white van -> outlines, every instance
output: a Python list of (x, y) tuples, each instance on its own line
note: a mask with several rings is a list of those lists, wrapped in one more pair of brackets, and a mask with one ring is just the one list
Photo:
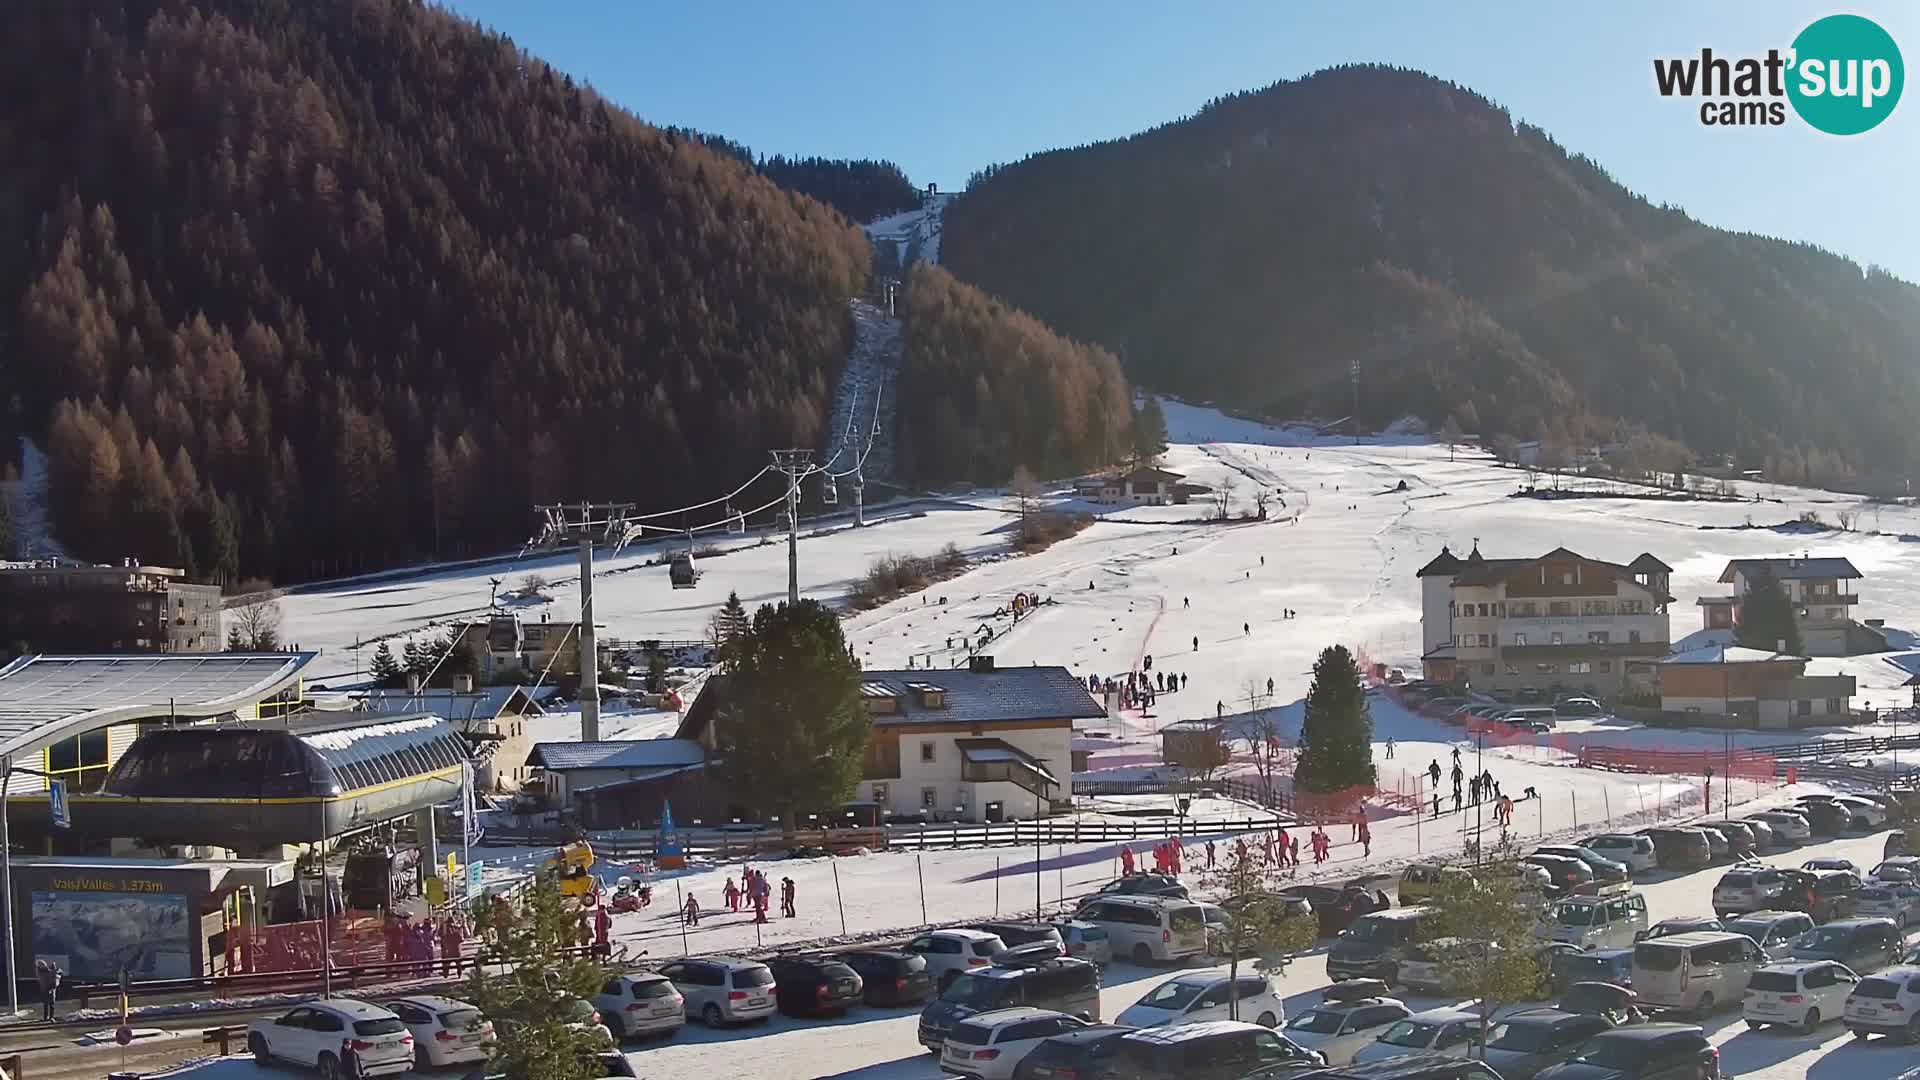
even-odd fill
[(1202, 906), (1190, 901), (1159, 897), (1110, 895), (1089, 900), (1075, 912), (1074, 918), (1107, 931), (1114, 959), (1124, 958), (1139, 964), (1179, 960), (1203, 954), (1207, 946), (1207, 930)]
[(1543, 913), (1536, 935), (1543, 940), (1569, 943), (1585, 950), (1631, 947), (1637, 939), (1637, 935), (1648, 928), (1648, 911), (1645, 896), (1638, 892), (1601, 896), (1572, 896), (1557, 901)]
[(1758, 945), (1745, 934), (1706, 930), (1647, 940), (1633, 947), (1632, 988), (1640, 1005), (1648, 1008), (1682, 1010), (1704, 1017), (1719, 1007), (1741, 1002), (1754, 972), (1769, 961)]

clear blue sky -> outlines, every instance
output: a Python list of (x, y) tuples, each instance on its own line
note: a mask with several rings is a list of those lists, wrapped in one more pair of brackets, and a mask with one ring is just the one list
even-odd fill
[(891, 158), (916, 182), (957, 189), (975, 169), (1047, 149), (1121, 136), (1188, 114), (1210, 98), (1349, 62), (1379, 62), (1423, 70), (1477, 90), (1607, 167), (1618, 180), (1654, 201), (1677, 204), (1709, 224), (1811, 242), (1920, 282), (1920, 90), (1910, 85), (1894, 115), (1867, 135), (1834, 139), (1792, 120), (1784, 129), (1702, 127), (1694, 103), (1662, 99), (1653, 91), (1652, 57), (1696, 55), (1703, 45), (1734, 57), (1786, 46), (1809, 21), (1840, 10), (1872, 16), (1900, 43), (1910, 76), (1920, 64), (1920, 2), (1863, 0), (1841, 7), (1777, 0), (1589, 5), (1532, 2), (1168, 3), (975, 0), (936, 5), (852, 0), (659, 4), (629, 0), (572, 0), (558, 5), (511, 0), (448, 0), (450, 8), (492, 27), (652, 123), (684, 125), (725, 135), (766, 154)]

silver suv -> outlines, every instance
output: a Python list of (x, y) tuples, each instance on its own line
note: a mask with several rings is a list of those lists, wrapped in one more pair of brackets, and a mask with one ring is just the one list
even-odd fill
[(776, 1010), (775, 980), (769, 968), (760, 962), (729, 956), (688, 958), (663, 965), (659, 970), (684, 997), (684, 1015), (698, 1017), (709, 1027), (766, 1019)]

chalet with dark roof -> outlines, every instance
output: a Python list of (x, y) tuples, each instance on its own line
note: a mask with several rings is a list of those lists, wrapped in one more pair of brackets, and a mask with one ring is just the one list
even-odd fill
[(1811, 656), (1839, 656), (1887, 649), (1887, 643), (1878, 630), (1857, 623), (1853, 614), (1859, 602), (1857, 587), (1851, 584), (1865, 577), (1846, 557), (1787, 556), (1730, 560), (1717, 581), (1733, 588), (1726, 594), (1699, 597), (1696, 602), (1702, 613), (1703, 629), (1737, 629), (1744, 600), (1757, 578), (1769, 575), (1781, 583), (1794, 609), (1805, 651)]

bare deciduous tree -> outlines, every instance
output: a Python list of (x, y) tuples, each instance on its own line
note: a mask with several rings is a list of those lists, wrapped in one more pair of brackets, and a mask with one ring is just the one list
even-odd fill
[(549, 581), (541, 574), (536, 572), (524, 575), (520, 581), (519, 592), (522, 597), (530, 599), (537, 597), (548, 587)]
[(1229, 511), (1236, 486), (1235, 478), (1227, 475), (1215, 488), (1212, 497), (1215, 505), (1216, 517), (1223, 520), (1229, 516)]
[(1167, 764), (1182, 770), (1191, 781), (1200, 782), (1211, 780), (1214, 774), (1230, 760), (1230, 749), (1222, 727), (1197, 723), (1169, 732), (1164, 740), (1163, 757)]
[(1269, 504), (1272, 498), (1272, 494), (1268, 489), (1256, 486), (1253, 491), (1253, 500), (1258, 518), (1263, 520), (1267, 518)]
[(1446, 419), (1439, 433), (1439, 437), (1448, 446), (1450, 462), (1455, 460), (1457, 446), (1462, 440), (1463, 432), (1456, 418), (1450, 414)]
[(1275, 778), (1283, 773), (1283, 747), (1278, 720), (1271, 708), (1271, 698), (1257, 680), (1249, 678), (1245, 684), (1248, 713), (1241, 731), (1249, 753), (1252, 757), (1264, 800), (1271, 804), (1277, 793), (1274, 784)]
[(272, 651), (279, 648), (282, 622), (282, 608), (271, 591), (251, 593), (248, 600), (230, 611), (228, 642), (230, 648), (248, 651)]

